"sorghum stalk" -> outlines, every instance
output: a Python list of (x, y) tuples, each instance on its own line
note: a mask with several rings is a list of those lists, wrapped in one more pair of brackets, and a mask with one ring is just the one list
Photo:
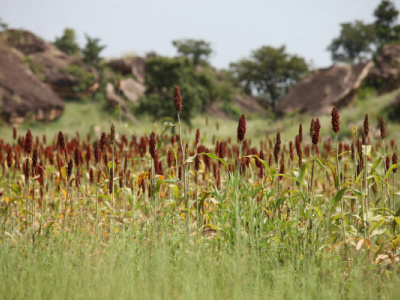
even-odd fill
[[(188, 219), (189, 215), (189, 205), (187, 197), (186, 176), (185, 157), (183, 148), (182, 135), (181, 125), (180, 118), (180, 111), (181, 113), (183, 107), (182, 102), (182, 97), (180, 93), (179, 86), (175, 85), (173, 98), (176, 112), (177, 112), (179, 131), (180, 146), (181, 150), (182, 158), (183, 183), (184, 187), (184, 195), (186, 210), (186, 216)], [(189, 227), (187, 227), (187, 231), (189, 234)]]

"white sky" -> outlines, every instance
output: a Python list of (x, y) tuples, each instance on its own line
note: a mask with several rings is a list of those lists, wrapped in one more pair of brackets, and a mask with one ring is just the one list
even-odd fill
[[(325, 50), (329, 43), (339, 34), (340, 23), (353, 21), (357, 19), (366, 22), (373, 22), (373, 11), (379, 4), (381, 0), (213, 0), (149, 0), (145, 1), (131, 0), (0, 0), (0, 17), (9, 27), (27, 29), (48, 41), (54, 41), (56, 36), (60, 36), (66, 27), (75, 29), (78, 36), (78, 42), (83, 46), (85, 33), (92, 37), (98, 37), (107, 47), (102, 54), (106, 57), (117, 57), (127, 53), (135, 53), (141, 55), (153, 50), (162, 55), (175, 56), (176, 52), (171, 42), (175, 39), (187, 38), (202, 39), (211, 42), (214, 52), (210, 63), (219, 68), (227, 68), (229, 63), (250, 55), (251, 51), (265, 45), (276, 47), (286, 44), (288, 53), (302, 55), (316, 67), (324, 67), (331, 64), (330, 54)], [(394, 0), (396, 6), (400, 11), (400, 0)]]

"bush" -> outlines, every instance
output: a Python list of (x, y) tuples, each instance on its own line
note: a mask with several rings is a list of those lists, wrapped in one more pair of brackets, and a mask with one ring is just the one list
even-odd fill
[(95, 82), (95, 76), (93, 73), (87, 72), (79, 66), (74, 64), (70, 64), (66, 69), (62, 70), (65, 73), (75, 77), (75, 81), (72, 87), (72, 90), (77, 94), (81, 93), (88, 90)]

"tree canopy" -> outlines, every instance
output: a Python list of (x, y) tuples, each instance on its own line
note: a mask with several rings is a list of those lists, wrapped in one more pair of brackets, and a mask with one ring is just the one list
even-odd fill
[(286, 53), (286, 47), (282, 46), (278, 48), (274, 48), (269, 46), (265, 46), (253, 51), (250, 58), (243, 59), (236, 63), (231, 63), (231, 68), (237, 79), (241, 82), (248, 93), (254, 93), (269, 104), (274, 108), (277, 102), (283, 97), (290, 87), (294, 85), (297, 81), (308, 73), (309, 68), (304, 58)]
[(372, 58), (376, 51), (380, 49), (384, 44), (400, 42), (400, 25), (396, 24), (396, 22), (399, 12), (392, 1), (383, 0), (374, 11), (375, 22), (370, 24), (365, 24), (360, 21), (356, 21), (353, 23), (340, 23), (341, 29), (339, 36), (335, 38), (327, 48), (331, 53), (332, 60), (340, 62), (351, 63), (361, 62)]
[(79, 54), (80, 50), (80, 49), (76, 41), (76, 35), (74, 30), (67, 27), (64, 31), (63, 35), (55, 40), (54, 45), (59, 49), (69, 55), (72, 55)]
[(202, 62), (206, 62), (212, 52), (213, 52), (210, 43), (203, 40), (187, 39), (182, 39), (180, 40), (175, 40), (171, 43), (177, 48), (177, 52), (184, 56), (191, 58), (195, 66)]
[(375, 26), (375, 32), (378, 45), (380, 47), (385, 44), (393, 42), (400, 42), (400, 25), (396, 24), (399, 12), (391, 1), (387, 1), (383, 0), (375, 10), (374, 15), (376, 19), (374, 24)]
[(197, 69), (192, 61), (185, 57), (176, 57), (172, 58), (166, 57), (153, 57), (146, 60), (146, 84), (147, 88), (145, 96), (141, 98), (137, 110), (140, 114), (145, 112), (150, 113), (155, 120), (165, 118), (170, 118), (175, 119), (176, 117), (173, 100), (173, 91), (176, 83), (179, 87), (183, 98), (183, 113), (180, 115), (182, 120), (189, 123), (196, 113), (202, 111), (203, 107), (216, 99), (229, 100), (222, 97), (230, 97), (229, 88), (218, 83), (212, 70), (208, 68)]
[(86, 39), (86, 44), (84, 48), (82, 49), (82, 53), (84, 62), (97, 68), (99, 67), (99, 64), (101, 60), (100, 54), (104, 49), (107, 46), (103, 45), (100, 45), (100, 39), (98, 38), (92, 38), (87, 35), (85, 35)]

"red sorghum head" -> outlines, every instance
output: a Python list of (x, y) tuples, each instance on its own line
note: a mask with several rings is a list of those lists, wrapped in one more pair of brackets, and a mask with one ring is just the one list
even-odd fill
[(174, 95), (173, 97), (175, 109), (178, 114), (181, 110), (182, 111), (183, 106), (182, 103), (182, 97), (178, 85), (175, 85), (174, 91)]
[(383, 117), (381, 117), (380, 122), (380, 127), (381, 137), (383, 140), (386, 136), (386, 129), (385, 122)]
[(340, 127), (339, 114), (337, 109), (335, 108), (337, 107), (333, 107), (331, 115), (332, 117), (332, 122), (331, 120), (332, 125), (332, 129), (336, 134), (339, 131)]
[(237, 137), (240, 142), (244, 140), (246, 131), (246, 121), (245, 116), (243, 113), (239, 120), (237, 131)]

